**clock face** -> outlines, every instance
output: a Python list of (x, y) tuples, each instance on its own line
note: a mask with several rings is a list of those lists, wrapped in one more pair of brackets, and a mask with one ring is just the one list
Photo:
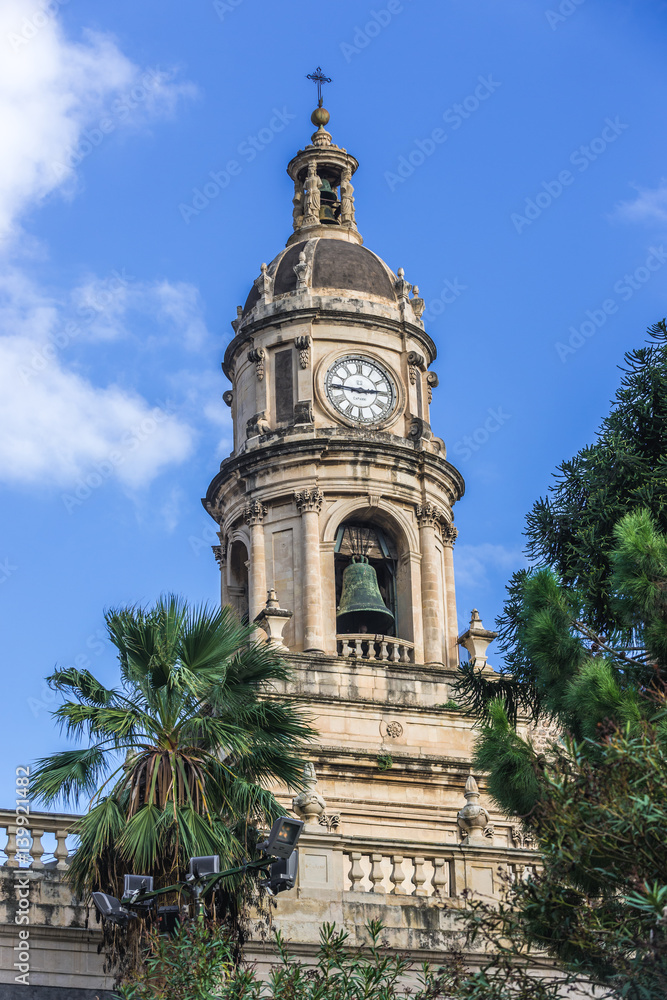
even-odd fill
[(325, 389), (328, 400), (338, 412), (353, 422), (360, 424), (374, 424), (384, 421), (395, 408), (397, 396), (393, 380), (385, 368), (373, 359), (359, 355), (351, 355), (340, 358), (329, 367), (325, 377)]

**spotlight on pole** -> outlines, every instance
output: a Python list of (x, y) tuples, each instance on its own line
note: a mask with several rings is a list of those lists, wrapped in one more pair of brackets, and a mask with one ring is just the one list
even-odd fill
[(115, 924), (126, 926), (130, 920), (136, 918), (136, 914), (129, 911), (123, 907), (121, 903), (117, 898), (102, 892), (93, 892), (92, 896), (95, 907), (103, 918)]
[(190, 858), (189, 873), (192, 878), (197, 879), (211, 875), (220, 873), (220, 860), (218, 855), (212, 856), (205, 856)]
[(302, 821), (285, 816), (278, 818), (274, 823), (265, 841), (257, 845), (259, 849), (267, 855), (271, 855), (283, 859), (288, 859), (296, 847), (304, 825)]
[(281, 892), (291, 890), (295, 885), (298, 866), (298, 850), (293, 850), (291, 854), (288, 858), (281, 858), (275, 862), (270, 867), (268, 877), (259, 883), (265, 888), (269, 895), (274, 896)]
[(148, 911), (153, 906), (153, 899), (143, 900), (142, 895), (146, 893), (152, 893), (154, 886), (153, 876), (135, 875), (126, 874), (124, 877), (124, 889), (122, 902), (135, 908)]

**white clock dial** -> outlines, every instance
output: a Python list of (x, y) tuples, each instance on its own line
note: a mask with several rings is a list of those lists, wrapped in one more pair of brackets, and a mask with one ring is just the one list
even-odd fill
[(384, 367), (374, 360), (360, 355), (350, 355), (339, 359), (330, 366), (325, 377), (325, 389), (328, 400), (336, 410), (349, 420), (359, 424), (375, 424), (384, 421), (394, 409), (397, 397), (394, 381)]

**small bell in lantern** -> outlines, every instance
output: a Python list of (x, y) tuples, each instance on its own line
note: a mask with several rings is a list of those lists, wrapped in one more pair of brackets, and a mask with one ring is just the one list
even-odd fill
[(338, 217), (340, 213), (340, 204), (335, 191), (332, 187), (330, 182), (325, 178), (320, 178), (320, 222), (326, 224), (334, 224), (338, 222)]
[(357, 634), (361, 633), (390, 634), (394, 624), (394, 616), (384, 603), (379, 588), (375, 569), (370, 565), (366, 556), (352, 556), (352, 562), (345, 570), (343, 575), (341, 599), (336, 618), (338, 634)]

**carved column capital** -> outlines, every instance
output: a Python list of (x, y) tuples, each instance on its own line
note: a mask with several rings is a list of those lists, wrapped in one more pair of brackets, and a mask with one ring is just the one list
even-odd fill
[(312, 488), (308, 488), (294, 492), (294, 499), (298, 509), (302, 513), (305, 511), (316, 511), (319, 515), (324, 501), (324, 494), (318, 486)]
[(441, 531), (443, 543), (446, 546), (453, 547), (458, 535), (458, 529), (448, 521), (441, 526)]
[(261, 524), (268, 511), (268, 507), (259, 500), (255, 500), (247, 503), (244, 508), (243, 514), (246, 524), (250, 525)]
[(437, 526), (444, 518), (443, 512), (435, 504), (429, 503), (415, 505), (416, 516), (420, 527), (429, 526)]

